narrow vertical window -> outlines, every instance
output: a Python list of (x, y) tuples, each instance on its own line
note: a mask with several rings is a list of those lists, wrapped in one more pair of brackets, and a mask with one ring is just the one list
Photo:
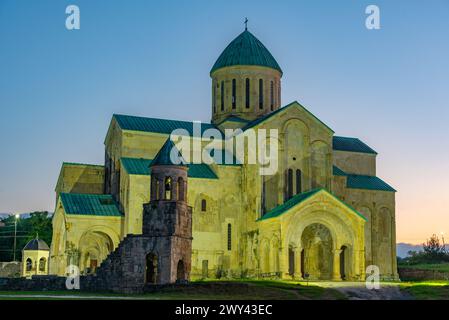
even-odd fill
[(232, 229), (231, 224), (228, 224), (228, 228), (227, 233), (228, 231), (228, 237), (227, 242), (228, 250), (230, 251), (232, 247)]
[(166, 177), (165, 180), (165, 195), (164, 199), (167, 200), (172, 200), (172, 181), (171, 177)]
[(278, 98), (277, 102), (280, 107), (281, 103), (281, 92), (280, 79), (277, 87), (278, 92), (277, 93), (278, 95), (277, 100)]
[(287, 198), (290, 199), (293, 195), (293, 171), (292, 169), (288, 169), (287, 193)]
[(261, 79), (259, 79), (259, 109), (263, 109), (263, 98), (264, 100), (263, 91), (263, 80)]
[(232, 82), (232, 109), (236, 109), (236, 79), (233, 79)]
[(221, 81), (221, 111), (224, 111), (224, 81)]
[(216, 86), (216, 81), (214, 81), (213, 86), (213, 112), (216, 113), (216, 90), (217, 84)]
[(205, 199), (202, 199), (201, 202), (201, 211), (205, 212), (206, 210), (207, 212), (207, 203)]
[(248, 78), (246, 78), (245, 85), (245, 97), (246, 103), (245, 101), (246, 108), (250, 108), (250, 79)]
[(272, 112), (274, 109), (274, 83), (275, 82), (271, 81), (270, 86), (270, 108)]
[(298, 194), (302, 192), (302, 175), (301, 170), (297, 169), (296, 172), (296, 194)]

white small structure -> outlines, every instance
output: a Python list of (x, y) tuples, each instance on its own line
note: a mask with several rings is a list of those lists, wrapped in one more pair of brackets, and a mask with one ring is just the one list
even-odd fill
[(31, 240), (27, 244), (23, 249), (22, 254), (22, 276), (29, 278), (34, 275), (48, 275), (49, 248), (45, 241), (37, 238)]

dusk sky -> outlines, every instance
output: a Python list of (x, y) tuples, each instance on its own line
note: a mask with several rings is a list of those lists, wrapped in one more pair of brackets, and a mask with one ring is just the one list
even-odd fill
[[(335, 131), (337, 135), (358, 137), (378, 152), (377, 175), (396, 189), (397, 242), (421, 243), (433, 233), (444, 232), (449, 238), (449, 128), (449, 0), (413, 1), (173, 1), (52, 0), (44, 1), (0, 0), (0, 212), (54, 211), (54, 190), (62, 161), (101, 164), (104, 160), (104, 138), (113, 113), (186, 120), (210, 121), (211, 111), (210, 69), (221, 52), (244, 28), (244, 18), (249, 17), (248, 29), (269, 49), (284, 71), (282, 86), (282, 105), (297, 100)], [(65, 8), (72, 3), (80, 7), (82, 29), (69, 31), (65, 27)], [(367, 30), (365, 8), (371, 3), (380, 7), (381, 30)]]

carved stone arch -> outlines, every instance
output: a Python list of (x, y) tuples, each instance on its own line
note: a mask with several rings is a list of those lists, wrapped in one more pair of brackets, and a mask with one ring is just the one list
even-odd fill
[(281, 128), (282, 132), (282, 139), (284, 144), (284, 148), (279, 156), (279, 172), (282, 173), (280, 180), (284, 190), (284, 201), (286, 200), (296, 193), (296, 182), (292, 182), (293, 178), (289, 178), (288, 173), (289, 168), (291, 171), (301, 170), (301, 189), (308, 189), (310, 185), (310, 130), (306, 123), (300, 119), (296, 118), (290, 118), (285, 121)]
[(111, 228), (103, 225), (93, 225), (95, 226), (91, 226), (86, 232), (101, 232), (109, 236), (112, 241), (114, 249), (116, 247), (117, 247), (120, 242), (120, 238), (118, 234)]
[(391, 210), (387, 207), (383, 206), (379, 208), (377, 215), (377, 219), (378, 223), (377, 222), (379, 236), (382, 241), (385, 241), (391, 238), (391, 234), (392, 220)]
[(357, 206), (357, 211), (361, 213), (367, 220), (365, 223), (364, 231), (365, 237), (365, 253), (366, 265), (371, 265), (373, 262), (373, 248), (372, 244), (373, 240), (373, 225), (374, 221), (373, 218), (374, 218), (372, 213), (373, 211), (368, 204), (361, 204)]
[(53, 234), (51, 248), (51, 255), (54, 256), (61, 254), (65, 251), (65, 240), (67, 225), (66, 216), (60, 208), (55, 215), (52, 222), (53, 230)]
[(275, 272), (275, 273), (279, 272), (280, 268), (280, 257), (281, 241), (279, 236), (275, 233), (271, 238), (270, 241), (270, 268), (271, 272)]
[[(262, 214), (269, 211), (278, 205), (283, 202), (283, 189), (281, 188), (283, 179), (282, 160), (281, 156), (283, 152), (281, 148), (282, 140), (280, 137), (273, 139), (277, 141), (277, 153), (274, 153), (274, 157), (269, 158), (272, 154), (272, 150), (267, 148), (275, 147), (270, 144), (269, 138), (267, 135), (266, 141), (267, 149), (264, 156), (268, 155), (266, 159), (270, 161), (269, 163), (263, 165), (262, 167), (273, 170), (275, 174), (268, 174), (260, 175), (261, 185), (261, 198)], [(275, 160), (278, 163), (274, 163)]]
[[(205, 193), (200, 193), (196, 196), (195, 201), (195, 207), (194, 207), (197, 211), (201, 212), (205, 213), (203, 212), (209, 213), (209, 212), (216, 211), (217, 207), (217, 204), (214, 198)], [(206, 209), (204, 212), (202, 209), (202, 203), (204, 199), (206, 202)]]
[(101, 263), (114, 249), (118, 245), (119, 239), (115, 232), (109, 228), (104, 226), (93, 226), (84, 232), (79, 239), (77, 248), (79, 263), (80, 270), (83, 271), (87, 270), (90, 272), (95, 272), (95, 270)]
[(286, 134), (287, 129), (290, 125), (294, 124), (298, 124), (301, 125), (304, 130), (305, 135), (308, 139), (310, 136), (310, 129), (307, 124), (308, 123), (304, 122), (301, 118), (296, 117), (292, 117), (288, 119), (281, 125), (281, 130), (282, 134)]
[(394, 246), (392, 243), (393, 228), (392, 215), (392, 211), (386, 206), (380, 206), (376, 214), (376, 221), (377, 221), (374, 232), (377, 234), (375, 246), (376, 250), (376, 258), (374, 262), (375, 264), (379, 265), (381, 275), (385, 275), (388, 276), (394, 273), (391, 262), (394, 258)]
[(311, 168), (312, 184), (312, 188), (324, 187), (327, 188), (329, 187), (329, 176), (331, 165), (331, 148), (327, 142), (320, 140), (316, 140), (311, 143)]
[(288, 245), (290, 243), (294, 243), (298, 246), (302, 245), (298, 241), (298, 239), (307, 225), (314, 223), (320, 223), (327, 227), (330, 231), (333, 239), (333, 245), (335, 249), (346, 242), (352, 243), (358, 240), (350, 221), (345, 216), (341, 214), (342, 209), (338, 208), (334, 208), (330, 211), (325, 211), (317, 207), (317, 202), (312, 202), (303, 208), (300, 213), (301, 217), (295, 218), (294, 214), (290, 219), (291, 222), (286, 234), (284, 245)]
[(271, 261), (270, 252), (270, 240), (265, 237), (260, 240), (259, 253), (259, 257), (260, 264), (259, 262), (260, 273), (262, 274), (266, 274), (270, 272)]

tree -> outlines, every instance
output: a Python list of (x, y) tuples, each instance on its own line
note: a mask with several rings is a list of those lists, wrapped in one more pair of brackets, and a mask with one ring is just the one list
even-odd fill
[[(32, 212), (28, 218), (19, 218), (17, 221), (16, 254), (16, 260), (21, 261), (22, 250), (27, 243), (29, 241), (37, 236), (37, 235), (49, 245), (51, 244), (52, 232), (52, 226), (51, 219), (48, 212), (44, 211), (45, 212)], [(15, 216), (11, 215), (1, 221), (6, 225), (0, 228), (0, 261), (12, 261), (13, 257), (15, 220)]]
[(443, 257), (447, 254), (444, 245), (440, 244), (440, 241), (438, 237), (434, 234), (433, 234), (430, 239), (429, 239), (423, 244), (423, 248), (424, 252), (430, 258), (435, 258), (433, 259), (437, 260), (440, 258), (445, 258)]
[(400, 261), (404, 264), (419, 264), (438, 263), (449, 262), (449, 254), (446, 249), (444, 244), (441, 244), (439, 239), (434, 233), (423, 245), (423, 251), (415, 252), (417, 251), (408, 251), (409, 256), (402, 261)]

